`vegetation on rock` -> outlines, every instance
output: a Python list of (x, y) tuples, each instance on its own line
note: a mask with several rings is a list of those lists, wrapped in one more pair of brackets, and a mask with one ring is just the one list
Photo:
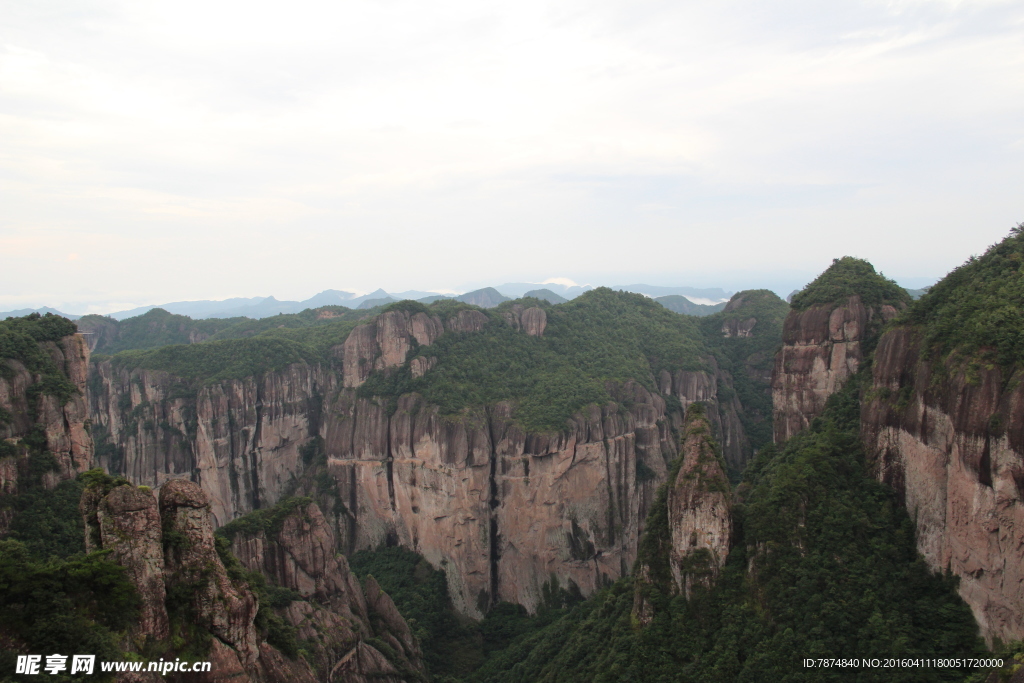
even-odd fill
[(174, 314), (160, 308), (154, 308), (144, 314), (119, 321), (100, 315), (85, 315), (77, 321), (78, 329), (97, 335), (94, 353), (110, 354), (133, 349), (149, 349), (176, 344), (190, 344), (197, 338), (205, 339), (246, 319), (242, 318), (215, 318), (195, 320), (187, 316)]

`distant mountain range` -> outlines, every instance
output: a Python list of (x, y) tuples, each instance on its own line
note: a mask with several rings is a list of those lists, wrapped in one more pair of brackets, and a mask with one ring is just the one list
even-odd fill
[[(495, 287), (488, 287), (460, 294), (413, 290), (390, 292), (381, 289), (362, 295), (340, 290), (326, 290), (302, 301), (279, 300), (272, 296), (218, 300), (180, 301), (138, 307), (108, 314), (112, 318), (119, 320), (140, 316), (155, 308), (160, 308), (174, 314), (189, 316), (194, 319), (245, 317), (259, 319), (282, 314), (295, 314), (307, 309), (335, 305), (364, 310), (396, 301), (410, 299), (428, 303), (441, 299), (449, 298), (487, 308), (493, 307), (507, 300), (529, 296), (545, 300), (553, 304), (566, 302), (594, 288), (589, 285), (568, 285), (556, 283), (506, 283)], [(666, 287), (640, 284), (632, 284), (612, 287), (612, 289), (640, 293), (653, 298), (685, 296), (694, 306), (719, 304), (728, 300), (732, 293), (719, 288)], [(38, 309), (22, 309), (0, 313), (0, 319), (10, 316), (19, 317), (35, 312), (57, 314), (75, 320), (82, 316), (63, 313), (55, 309), (45, 307)], [(689, 308), (685, 303), (672, 299), (672, 310)], [(692, 310), (704, 312), (701, 307)]]
[(10, 317), (23, 317), (33, 313), (39, 313), (43, 315), (50, 313), (64, 317), (70, 320), (77, 320), (82, 316), (71, 314), (67, 314), (55, 309), (46, 307), (35, 309), (30, 308), (20, 309), (4, 312), (0, 312), (0, 320)]

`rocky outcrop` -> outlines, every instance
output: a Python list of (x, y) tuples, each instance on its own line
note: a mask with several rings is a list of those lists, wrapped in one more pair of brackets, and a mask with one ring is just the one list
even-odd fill
[(642, 628), (655, 619), (656, 604), (668, 597), (681, 594), (689, 600), (696, 586), (711, 587), (728, 557), (732, 536), (731, 502), (728, 482), (704, 404), (698, 402), (687, 411), (679, 458), (673, 478), (659, 490), (648, 521), (650, 526), (641, 542), (640, 554), (634, 569), (634, 597), (632, 616)]
[[(422, 312), (411, 314), (407, 311), (391, 310), (379, 316), (369, 323), (356, 327), (341, 346), (344, 387), (357, 387), (365, 381), (371, 372), (396, 367), (404, 363), (414, 343), (420, 346), (428, 346), (445, 331), (440, 319)], [(461, 311), (460, 316), (464, 313), (475, 313), (486, 320), (486, 316), (476, 311)]]
[(997, 365), (959, 363), (954, 360), (929, 360), (922, 355), (922, 330), (903, 325), (884, 334), (875, 350), (871, 387), (862, 406), (862, 436), (879, 479), (890, 484), (900, 496), (916, 526), (918, 549), (935, 571), (950, 571), (960, 577), (959, 591), (972, 610), (988, 643), (997, 638), (1005, 642), (1024, 638), (1024, 387), (1019, 369), (1010, 377)]
[(504, 312), (504, 318), (512, 327), (518, 331), (522, 331), (531, 336), (542, 337), (547, 324), (547, 316), (544, 310), (539, 307), (534, 307), (526, 308), (520, 304), (514, 304)]
[(98, 550), (110, 550), (112, 560), (126, 568), (129, 579), (142, 598), (139, 618), (131, 632), (133, 642), (140, 648), (149, 639), (161, 641), (169, 637), (169, 622), (166, 607), (166, 593), (162, 528), (157, 500), (150, 489), (135, 487), (125, 484), (106, 492), (101, 487), (91, 487), (84, 492), (80, 506), (86, 529), (85, 540), (87, 552)]
[(269, 537), (264, 530), (254, 534), (237, 533), (232, 536), (232, 552), (249, 570), (261, 572), (276, 584), (295, 591), (305, 598), (331, 604), (346, 612), (345, 616), (364, 621), (367, 614), (361, 590), (349, 571), (345, 557), (337, 553), (338, 542), (332, 526), (315, 503), (309, 502), (296, 508), (281, 521), (280, 529)]
[(259, 655), (258, 640), (254, 622), (258, 609), (258, 602), (247, 586), (234, 583), (229, 578), (215, 548), (209, 498), (199, 485), (181, 479), (168, 482), (159, 490), (160, 515), (164, 529), (166, 582), (168, 591), (187, 596), (193, 621), (233, 649), (244, 667), (252, 667)]
[[(271, 583), (293, 590), (304, 598), (278, 610), (285, 620), (298, 630), (298, 637), (308, 643), (309, 656), (321, 680), (361, 680), (379, 675), (393, 676), (395, 681), (405, 680), (400, 671), (424, 672), (419, 643), (391, 600), (372, 577), (368, 577), (363, 587), (349, 569), (346, 558), (336, 552), (338, 541), (332, 527), (316, 504), (306, 499), (296, 499), (288, 511), (273, 529), (263, 528), (253, 531), (235, 524), (224, 529), (231, 540), (232, 552), (247, 569), (262, 573)], [(365, 641), (374, 638), (384, 641), (399, 660), (393, 663)]]
[[(13, 358), (0, 359), (5, 368), (0, 374), (0, 415), (7, 416), (0, 420), (0, 438), (16, 443), (40, 427), (45, 436), (47, 449), (55, 456), (57, 468), (51, 484), (55, 484), (59, 479), (73, 477), (89, 468), (93, 458), (93, 443), (89, 430), (89, 417), (86, 399), (86, 384), (89, 367), (89, 348), (81, 335), (72, 334), (55, 341), (38, 342), (60, 372), (70, 381), (76, 392), (64, 403), (47, 390), (37, 391), (32, 387), (43, 381), (42, 376), (29, 371), (24, 364)], [(17, 489), (17, 464), (0, 460), (0, 486), (12, 493)]]
[(888, 304), (875, 307), (863, 306), (860, 295), (852, 295), (839, 305), (814, 305), (802, 311), (792, 310), (783, 326), (783, 346), (776, 356), (772, 379), (775, 442), (780, 443), (805, 428), (822, 412), (827, 398), (840, 389), (849, 377), (856, 373), (863, 359), (863, 344), (869, 336), (869, 329), (898, 315), (897, 308)]
[(139, 623), (132, 629), (127, 647), (135, 652), (153, 642), (171, 645), (171, 636), (180, 637), (172, 628), (170, 614), (173, 609), (180, 620), (173, 628), (201, 629), (213, 636), (209, 656), (215, 667), (213, 680), (223, 679), (227, 672), (236, 671), (242, 680), (265, 680), (261, 675), (259, 634), (254, 624), (259, 602), (246, 585), (231, 581), (215, 549), (207, 496), (197, 484), (183, 480), (174, 480), (160, 491), (159, 503), (149, 488), (93, 482), (82, 495), (81, 509), (85, 523), (87, 548), (111, 551), (111, 558), (124, 567), (141, 600)]
[(670, 569), (677, 589), (689, 598), (696, 584), (710, 587), (724, 564), (730, 548), (732, 523), (729, 485), (722, 465), (719, 461), (711, 434), (710, 425), (701, 414), (688, 417), (682, 448), (680, 469), (668, 492), (668, 521), (671, 537)]
[[(318, 507), (313, 502), (297, 507), (285, 516), (276, 534), (237, 535), (234, 545), (244, 566), (263, 573), (273, 583), (299, 592), (307, 600), (296, 600), (277, 610), (297, 631), (297, 636), (307, 642), (314, 669), (302, 658), (289, 658), (266, 642), (255, 622), (260, 602), (245, 581), (231, 578), (216, 547), (208, 497), (196, 483), (178, 479), (165, 483), (157, 497), (147, 488), (96, 482), (85, 490), (81, 504), (89, 550), (110, 550), (112, 559), (123, 566), (141, 599), (140, 617), (130, 634), (127, 649), (136, 651), (153, 646), (166, 648), (197, 647), (190, 639), (204, 632), (212, 636), (205, 658), (212, 662), (212, 671), (199, 680), (263, 683), (327, 683), (332, 680), (387, 680), (404, 683), (424, 674), (418, 642), (390, 599), (371, 578), (363, 589), (348, 569), (345, 557), (334, 553), (335, 538)], [(364, 641), (368, 638), (380, 638), (402, 656), (394, 663)]]
[(330, 680), (343, 681), (347, 683), (403, 683), (404, 679), (399, 670), (378, 651), (364, 642), (360, 642), (339, 661), (331, 671)]

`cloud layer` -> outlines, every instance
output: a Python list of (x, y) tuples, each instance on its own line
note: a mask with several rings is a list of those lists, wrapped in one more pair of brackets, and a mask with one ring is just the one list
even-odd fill
[(645, 2), (292, 2), (0, 1), (5, 20), (0, 28), (0, 308), (79, 301), (130, 303), (262, 295), (302, 299), (321, 289), (432, 289), (564, 277), (593, 283), (644, 282), (742, 287), (813, 276), (838, 255), (867, 256), (890, 276), (937, 278), (1024, 219), (1024, 8), (1016, 2)]

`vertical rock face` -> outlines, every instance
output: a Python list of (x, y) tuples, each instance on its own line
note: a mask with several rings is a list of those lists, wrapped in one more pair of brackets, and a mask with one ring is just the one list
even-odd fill
[(866, 339), (869, 323), (892, 319), (897, 313), (897, 308), (887, 304), (877, 307), (864, 307), (860, 295), (853, 295), (840, 305), (813, 305), (802, 311), (793, 310), (785, 320), (783, 332), (783, 346), (776, 356), (772, 379), (775, 442), (780, 443), (808, 426), (821, 412), (828, 397), (840, 389), (847, 379), (857, 371), (863, 358), (862, 344)]
[(215, 525), (219, 526), (240, 515), (278, 500), (287, 482), (302, 471), (301, 446), (320, 429), (320, 396), (334, 384), (318, 367), (298, 364), (265, 375), (195, 387), (164, 372), (144, 370), (124, 371), (105, 361), (94, 366), (89, 395), (94, 431), (100, 430), (106, 440), (96, 463), (113, 473), (123, 474), (136, 483), (157, 486), (175, 478), (195, 479), (209, 495)]
[[(622, 401), (589, 409), (557, 433), (530, 434), (512, 424), (510, 405), (447, 419), (415, 393), (401, 397), (392, 416), (386, 406), (340, 386), (320, 368), (297, 364), (257, 379), (227, 380), (192, 390), (165, 373), (143, 370), (124, 372), (105, 361), (94, 367), (93, 422), (110, 435), (99, 464), (154, 487), (174, 478), (191, 477), (208, 493), (215, 526), (280, 499), (289, 481), (304, 471), (302, 448), (316, 435), (323, 438), (331, 474), (346, 508), (340, 520), (341, 547), (350, 552), (392, 540), (412, 548), (446, 571), (455, 603), (463, 613), (479, 616), (494, 602), (507, 599), (534, 608), (553, 573), (564, 586), (573, 580), (585, 593), (625, 573), (635, 560), (637, 538), (654, 490), (677, 452), (672, 419), (661, 397), (634, 383), (615, 389)], [(715, 397), (717, 379), (706, 372), (679, 372), (661, 379), (682, 405)]]
[(263, 531), (255, 533), (237, 533), (232, 538), (232, 552), (248, 570), (261, 572), (276, 584), (297, 592), (304, 598), (312, 599), (322, 604), (330, 604), (333, 609), (352, 623), (358, 624), (367, 621), (367, 610), (362, 590), (349, 570), (345, 557), (337, 553), (337, 539), (333, 529), (315, 503), (310, 502), (298, 508), (283, 519), (280, 530), (269, 535)]
[(670, 568), (677, 589), (689, 598), (695, 583), (710, 586), (724, 564), (729, 552), (731, 537), (731, 509), (728, 481), (716, 455), (709, 423), (702, 416), (698, 415), (688, 419), (682, 448), (680, 469), (668, 493), (668, 519), (671, 536)]
[[(358, 327), (348, 336), (343, 345), (343, 367), (344, 387), (359, 387), (373, 371), (396, 367), (404, 363), (413, 343), (423, 346), (429, 345), (445, 331), (439, 318), (421, 312), (413, 314), (403, 311), (394, 310), (386, 312), (369, 323)], [(486, 320), (482, 313), (471, 311), (461, 313), (477, 313)]]
[(707, 407), (703, 404), (692, 405), (686, 415), (677, 470), (673, 479), (660, 489), (651, 509), (648, 529), (642, 541), (635, 569), (635, 589), (632, 616), (641, 627), (647, 626), (655, 617), (655, 606), (659, 595), (663, 598), (681, 594), (689, 600), (696, 586), (710, 587), (717, 577), (729, 553), (732, 537), (731, 502), (728, 482), (712, 432), (712, 426), (706, 416)]
[(343, 390), (331, 408), (325, 441), (329, 467), (351, 516), (346, 548), (374, 547), (389, 540), (412, 548), (446, 571), (455, 605), (462, 613), (479, 616), (495, 601), (514, 601), (533, 609), (540, 601), (544, 582), (556, 575), (563, 586), (572, 581), (586, 593), (625, 573), (634, 561), (642, 521), (657, 483), (665, 479), (666, 463), (678, 452), (663, 399), (633, 382), (614, 389), (621, 402), (590, 408), (557, 433), (530, 434), (513, 424), (511, 405), (502, 404), (454, 419), (445, 417), (415, 393), (400, 397), (393, 416), (375, 402)]
[(666, 477), (667, 464), (678, 453), (663, 399), (634, 383), (626, 383), (613, 393), (618, 402), (599, 407), (595, 406), (575, 418), (569, 430), (557, 435), (527, 435), (511, 423), (510, 412), (499, 406), (490, 417), (496, 464), (491, 504), (495, 522), (496, 548), (492, 549), (492, 593), (497, 600), (517, 602), (531, 609), (541, 602), (543, 583), (555, 575), (563, 586), (573, 582), (587, 594), (628, 572), (636, 558), (638, 540), (657, 485)]
[(504, 314), (505, 319), (514, 329), (522, 331), (531, 336), (542, 337), (547, 324), (547, 316), (544, 310), (539, 307), (534, 307), (526, 308), (519, 304), (513, 304)]
[(935, 571), (950, 571), (960, 577), (959, 592), (971, 608), (988, 643), (997, 638), (1005, 642), (1024, 638), (1024, 389), (1019, 370), (1009, 378), (999, 366), (983, 365), (970, 374), (965, 367), (922, 359), (922, 331), (909, 327), (897, 327), (880, 339), (873, 364), (872, 388), (862, 408), (862, 436), (879, 478), (894, 487), (916, 524), (918, 549)]
[[(41, 427), (46, 437), (48, 450), (55, 456), (60, 477), (71, 478), (90, 467), (93, 457), (93, 444), (88, 425), (89, 416), (86, 398), (86, 383), (89, 367), (89, 348), (81, 335), (74, 334), (62, 338), (58, 341), (39, 342), (40, 346), (77, 391), (63, 404), (54, 396), (45, 392), (36, 393), (29, 389), (42, 378), (32, 373), (16, 359), (0, 359), (6, 371), (0, 373), (0, 409), (9, 417), (9, 421), (0, 419), (0, 439), (18, 440), (26, 436), (36, 427)], [(16, 468), (13, 463), (0, 464), (3, 481), (2, 486), (12, 491), (16, 488)]]
[(187, 602), (187, 625), (198, 626), (213, 635), (209, 657), (214, 664), (211, 681), (233, 670), (241, 680), (268, 680), (261, 673), (259, 634), (253, 623), (258, 609), (257, 600), (246, 586), (236, 585), (230, 580), (213, 544), (212, 526), (206, 494), (193, 482), (176, 479), (161, 489), (159, 504), (149, 489), (120, 485), (108, 491), (101, 485), (92, 485), (84, 492), (80, 507), (85, 522), (87, 547), (112, 551), (111, 558), (126, 568), (128, 577), (138, 592), (142, 603), (139, 623), (132, 630), (128, 649), (139, 649), (151, 640), (167, 642), (170, 635), (168, 601)]

